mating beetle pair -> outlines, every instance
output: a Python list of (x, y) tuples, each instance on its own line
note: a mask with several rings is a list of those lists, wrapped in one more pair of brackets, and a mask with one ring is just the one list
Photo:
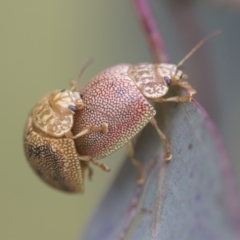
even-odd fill
[[(134, 157), (134, 153), (132, 140), (143, 127), (150, 122), (155, 128), (163, 143), (165, 148), (165, 160), (168, 161), (172, 158), (169, 142), (158, 126), (154, 116), (157, 113), (148, 100), (155, 102), (164, 102), (168, 101), (177, 102), (190, 102), (193, 95), (197, 92), (185, 81), (181, 81), (187, 76), (178, 68), (186, 59), (209, 38), (216, 34), (216, 32), (202, 40), (178, 65), (168, 64), (141, 64), (135, 65), (123, 64), (115, 66), (105, 70), (96, 76), (82, 89), (78, 93), (76, 81), (74, 82), (69, 90), (57, 90), (43, 97), (35, 106), (30, 114), (24, 133), (24, 144), (26, 156), (30, 164), (37, 174), (46, 182), (52, 186), (61, 190), (69, 192), (82, 192), (84, 184), (83, 180), (85, 172), (88, 171), (90, 176), (92, 175), (92, 169), (90, 164), (96, 165), (107, 171), (108, 167), (99, 160), (126, 144), (129, 156), (133, 164), (138, 169), (138, 183), (143, 183), (142, 166)], [(176, 85), (186, 90), (186, 96), (176, 96), (168, 98), (163, 97), (168, 91), (170, 85)]]

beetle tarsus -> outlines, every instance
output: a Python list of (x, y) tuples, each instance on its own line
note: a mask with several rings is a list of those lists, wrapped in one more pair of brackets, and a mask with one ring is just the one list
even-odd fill
[(137, 179), (137, 184), (140, 185), (144, 184), (145, 181), (143, 177), (141, 177)]
[(79, 132), (79, 133), (74, 136), (70, 137), (73, 139), (74, 139), (84, 136), (93, 132), (100, 132), (107, 133), (108, 131), (108, 124), (106, 123), (102, 124), (104, 125), (98, 126), (91, 126), (87, 127)]
[(110, 172), (110, 168), (105, 164), (93, 158), (93, 159), (90, 160), (93, 164), (99, 167), (103, 170), (107, 172)]
[(165, 155), (164, 160), (165, 158), (165, 162), (169, 162), (172, 158), (172, 154), (169, 152), (168, 151)]
[(142, 184), (144, 183), (143, 170), (142, 164), (137, 160), (135, 159), (134, 154), (134, 149), (132, 140), (128, 142), (126, 146), (127, 148), (128, 155), (134, 167), (136, 168), (138, 176), (137, 179), (137, 184), (141, 185)]
[(172, 156), (171, 151), (171, 146), (168, 140), (164, 134), (160, 129), (158, 126), (157, 122), (155, 118), (152, 118), (150, 121), (150, 122), (155, 128), (156, 129), (158, 134), (162, 141), (165, 148), (166, 153), (165, 154), (165, 161), (167, 161), (171, 160)]

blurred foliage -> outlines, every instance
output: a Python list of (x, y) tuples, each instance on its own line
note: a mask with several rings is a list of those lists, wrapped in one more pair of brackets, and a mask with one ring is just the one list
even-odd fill
[[(55, 89), (68, 87), (68, 81), (76, 77), (81, 66), (90, 57), (94, 57), (94, 64), (89, 67), (81, 79), (80, 86), (98, 72), (105, 68), (118, 63), (124, 62), (135, 63), (151, 61), (147, 46), (129, 1), (112, 1), (108, 0), (98, 1), (55, 1), (11, 1), (3, 0), (0, 4), (0, 18), (1, 40), (0, 51), (2, 90), (0, 103), (2, 111), (1, 126), (1, 150), (0, 187), (1, 191), (0, 206), (0, 222), (1, 228), (0, 239), (76, 239), (80, 231), (87, 223), (90, 216), (111, 182), (124, 154), (123, 150), (105, 160), (112, 170), (109, 175), (96, 169), (92, 182), (86, 184), (86, 192), (83, 196), (79, 195), (69, 195), (56, 191), (42, 183), (31, 170), (24, 157), (22, 145), (22, 133), (28, 113), (37, 100), (46, 93)], [(198, 3), (191, 5), (183, 6), (170, 5), (163, 1), (157, 0), (151, 0), (152, 5), (160, 26), (172, 62), (177, 62), (201, 39), (210, 32), (217, 29), (223, 29), (223, 34), (193, 56), (191, 61), (185, 64), (184, 69), (189, 75), (189, 81), (198, 91), (198, 98), (216, 122), (223, 136), (236, 169), (240, 177), (239, 148), (240, 129), (237, 127), (240, 119), (240, 110), (238, 106), (240, 102), (239, 87), (240, 82), (238, 78), (240, 69), (238, 65), (240, 53), (239, 12), (232, 8), (224, 8), (220, 6)], [(206, 70), (204, 61), (210, 61), (210, 67)], [(193, 25), (196, 21), (198, 28)]]

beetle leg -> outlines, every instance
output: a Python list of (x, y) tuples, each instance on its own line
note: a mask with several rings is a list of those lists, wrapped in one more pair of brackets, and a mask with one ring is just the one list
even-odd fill
[(196, 90), (191, 87), (188, 83), (189, 82), (184, 82), (176, 80), (173, 83), (173, 85), (176, 85), (180, 87), (185, 89), (188, 93), (186, 96), (176, 96), (167, 98), (163, 98), (155, 99), (152, 101), (161, 102), (191, 102), (192, 98), (193, 95), (196, 94)]
[(133, 142), (130, 140), (127, 144), (126, 146), (127, 148), (128, 155), (133, 165), (137, 170), (138, 175), (137, 182), (139, 184), (143, 184), (144, 182), (143, 171), (142, 164), (138, 161), (135, 159), (134, 155), (134, 151)]
[(177, 96), (166, 98), (162, 98), (156, 99), (153, 101), (160, 102), (191, 102), (192, 98), (192, 96), (191, 95), (188, 95), (184, 96), (180, 97), (182, 96)]
[(88, 179), (91, 180), (92, 179), (93, 171), (93, 170), (90, 166), (88, 162), (81, 161), (81, 163), (80, 161), (81, 165), (82, 171), (84, 176), (85, 174), (86, 169), (88, 172)]
[(95, 165), (99, 167), (103, 170), (109, 172), (110, 170), (110, 168), (105, 164), (93, 158), (90, 160), (94, 165)]
[[(73, 136), (70, 136), (73, 134), (70, 132), (67, 134), (66, 135), (67, 138), (75, 139), (79, 137), (81, 137), (85, 135), (93, 132), (97, 132), (99, 131), (105, 133), (109, 132), (108, 131), (108, 124), (105, 123), (100, 126), (91, 126), (87, 127), (81, 131), (77, 134)], [(79, 160), (84, 161), (92, 162), (95, 165), (100, 167), (101, 168), (105, 171), (110, 171), (109, 167), (105, 164), (95, 159), (90, 156), (79, 156)], [(89, 174), (90, 179), (92, 174), (92, 169), (87, 165), (86, 167), (88, 168)]]
[(110, 168), (105, 164), (101, 162), (90, 156), (79, 156), (79, 160), (88, 162), (92, 162), (93, 164), (99, 167), (105, 171), (109, 172), (110, 170)]
[(181, 81), (176, 81), (175, 84), (180, 87), (186, 89), (190, 96), (194, 96), (192, 95), (196, 94), (196, 90), (193, 88), (192, 87), (192, 86), (187, 83), (189, 82)]
[(92, 178), (93, 173), (93, 169), (88, 165), (87, 164), (88, 174), (88, 179), (91, 180)]
[(165, 148), (166, 153), (165, 154), (165, 161), (167, 161), (171, 160), (172, 156), (171, 152), (171, 148), (170, 144), (168, 140), (161, 130), (160, 129), (157, 124), (157, 122), (155, 118), (152, 118), (150, 121), (150, 123), (154, 126), (158, 133), (162, 141)]
[(99, 132), (97, 131), (105, 133), (109, 132), (108, 131), (108, 124), (105, 123), (100, 126), (91, 126), (87, 127), (74, 136), (72, 136), (69, 138), (75, 139), (83, 136), (90, 133), (95, 132)]

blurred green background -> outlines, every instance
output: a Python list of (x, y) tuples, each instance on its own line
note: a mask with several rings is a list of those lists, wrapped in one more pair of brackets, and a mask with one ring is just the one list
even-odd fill
[[(76, 239), (100, 201), (123, 161), (125, 154), (124, 148), (103, 161), (109, 165), (112, 170), (108, 175), (95, 168), (95, 173), (91, 182), (86, 181), (86, 190), (84, 195), (69, 195), (53, 189), (44, 184), (32, 171), (24, 157), (22, 136), (24, 126), (29, 112), (38, 99), (46, 93), (55, 89), (67, 88), (70, 80), (75, 78), (84, 62), (90, 58), (94, 57), (94, 62), (86, 71), (80, 81), (80, 87), (94, 75), (107, 67), (123, 62), (134, 63), (151, 61), (149, 51), (130, 2), (126, 0), (122, 1), (103, 0), (99, 1), (88, 0), (72, 1), (54, 0), (42, 1), (30, 0), (14, 1), (0, 0), (0, 53), (1, 69), (0, 74), (1, 86), (0, 102), (1, 106), (0, 133), (1, 148), (0, 155), (1, 162), (0, 173), (0, 239), (22, 239), (26, 240), (35, 239)], [(239, 108), (240, 98), (237, 94), (240, 90), (233, 84), (228, 83), (239, 76), (239, 12), (231, 8), (225, 10), (220, 7), (216, 9), (214, 5), (210, 6), (196, 6), (195, 14), (197, 19), (201, 19), (202, 32), (195, 36), (193, 43), (187, 41), (193, 30), (185, 25), (182, 35), (178, 35), (181, 27), (173, 23), (176, 17), (173, 7), (171, 11), (167, 6), (159, 1), (152, 1), (155, 13), (160, 23), (169, 53), (173, 62), (177, 62), (202, 38), (209, 33), (217, 29), (223, 29), (224, 34), (214, 39), (214, 44), (207, 44), (210, 61), (214, 59), (212, 66), (215, 72), (215, 78), (202, 85), (191, 79), (195, 74), (191, 70), (191, 63), (185, 65), (185, 71), (191, 72), (189, 82), (199, 90), (199, 100), (207, 109), (217, 124), (225, 140), (239, 176), (239, 133), (238, 127), (240, 115)], [(231, 102), (235, 103), (235, 109), (231, 110), (228, 106)], [(175, 12), (184, 16), (184, 8)], [(226, 58), (229, 63), (230, 69), (225, 70), (226, 66)], [(194, 57), (202, 54), (200, 49)], [(206, 76), (206, 69), (202, 69), (202, 73)], [(183, 42), (187, 43), (185, 47), (180, 47)], [(236, 57), (232, 60), (235, 53)]]
[[(124, 148), (105, 161), (113, 170), (108, 174), (95, 169), (93, 179), (90, 183), (86, 180), (86, 190), (84, 195), (71, 195), (60, 192), (49, 187), (38, 178), (30, 168), (24, 156), (23, 149), (23, 129), (29, 112), (38, 99), (50, 91), (57, 89), (67, 88), (70, 80), (76, 78), (83, 63), (90, 58), (94, 57), (94, 63), (87, 69), (78, 85), (83, 86), (86, 81), (105, 68), (121, 62), (136, 62), (140, 58), (148, 60), (148, 50), (144, 45), (144, 41), (131, 7), (129, 1), (95, 1), (83, 0), (79, 1), (47, 0), (39, 1), (31, 0), (15, 1), (1, 0), (0, 5), (0, 23), (1, 35), (0, 39), (1, 83), (1, 89), (0, 100), (2, 112), (0, 122), (1, 133), (0, 202), (0, 239), (22, 239), (26, 240), (35, 239), (76, 239), (80, 231), (87, 223), (90, 216), (111, 182), (117, 170), (118, 166), (122, 164), (121, 156), (125, 155)], [(143, 52), (138, 50), (144, 48)]]

